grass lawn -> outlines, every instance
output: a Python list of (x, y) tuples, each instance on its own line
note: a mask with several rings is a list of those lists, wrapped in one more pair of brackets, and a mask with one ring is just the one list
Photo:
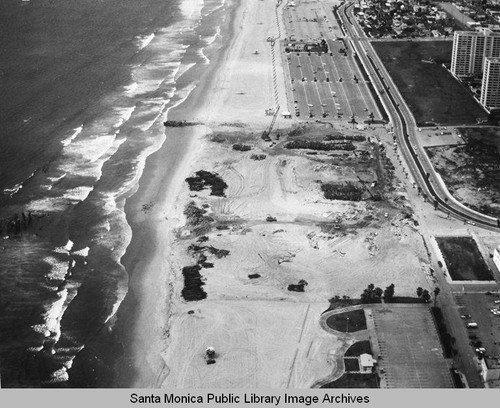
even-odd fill
[(423, 125), (427, 122), (450, 125), (467, 124), (475, 124), (478, 119), (487, 119), (487, 114), (468, 92), (462, 86), (441, 64), (451, 61), (452, 41), (386, 41), (382, 42), (373, 42), (372, 44), (413, 113), (418, 124)]
[(345, 358), (344, 361), (345, 367), (345, 371), (348, 372), (358, 372), (360, 371), (359, 362), (357, 358)]
[(326, 384), (320, 388), (379, 388), (377, 375), (375, 374), (346, 373), (337, 380)]
[(326, 320), (326, 324), (331, 328), (338, 331), (343, 332), (349, 332), (349, 333), (367, 329), (365, 314), (363, 309), (342, 313), (330, 316)]
[(493, 277), (480, 252), (475, 241), (472, 237), (436, 237), (436, 240), (442, 253), (452, 280), (493, 280)]
[(366, 341), (360, 341), (355, 343), (345, 352), (344, 356), (348, 357), (351, 356), (359, 356), (366, 353), (368, 354), (372, 354), (372, 351), (370, 343), (368, 340), (364, 340)]

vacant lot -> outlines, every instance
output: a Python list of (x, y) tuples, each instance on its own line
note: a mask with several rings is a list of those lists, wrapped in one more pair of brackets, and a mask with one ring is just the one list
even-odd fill
[(441, 64), (451, 61), (452, 41), (428, 41), (422, 42), (410, 41), (406, 42), (398, 41), (389, 41), (387, 42), (373, 42), (374, 47), (412, 111), (418, 124), (423, 125), (428, 122), (451, 125), (476, 123), (478, 118), (482, 120), (488, 117), (481, 107), (473, 98), (453, 77)]
[(435, 237), (443, 256), (449, 273), (453, 280), (492, 280), (493, 277), (478, 248), (476, 243), (472, 237)]
[(427, 152), (436, 170), (440, 173), (448, 188), (455, 198), (470, 208), (485, 214), (500, 218), (500, 127), (469, 127), (459, 129), (466, 144), (458, 146), (445, 146), (426, 148)]

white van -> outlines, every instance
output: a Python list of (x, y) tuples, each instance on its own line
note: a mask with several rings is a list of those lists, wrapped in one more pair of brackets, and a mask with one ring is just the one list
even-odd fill
[(473, 322), (471, 322), (467, 324), (467, 328), (476, 328), (478, 327), (477, 323)]

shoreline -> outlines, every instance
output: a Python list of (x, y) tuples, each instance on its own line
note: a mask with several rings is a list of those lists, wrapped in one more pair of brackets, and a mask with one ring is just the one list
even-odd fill
[[(132, 239), (121, 261), (129, 276), (129, 287), (128, 292), (117, 314), (116, 332), (123, 351), (117, 362), (116, 377), (113, 386), (124, 387), (158, 387), (166, 367), (160, 355), (144, 356), (144, 341), (137, 342), (141, 335), (150, 345), (154, 339), (148, 337), (144, 330), (152, 330), (161, 339), (162, 333), (155, 332), (154, 327), (164, 327), (168, 321), (169, 279), (173, 277), (168, 273), (162, 276), (160, 265), (164, 265), (163, 250), (168, 243), (169, 237), (162, 233), (167, 228), (173, 228), (172, 221), (166, 220), (165, 214), (176, 199), (190, 166), (202, 146), (202, 136), (210, 131), (206, 126), (196, 126), (181, 128), (164, 128), (167, 138), (160, 149), (148, 157), (136, 192), (127, 199), (124, 207), (127, 219), (132, 231)], [(194, 89), (184, 102), (172, 109), (168, 114), (168, 120), (193, 120), (209, 101), (208, 96), (211, 91), (221, 65), (225, 62), (229, 50), (234, 40), (234, 17), (242, 5), (241, 0), (233, 0), (227, 5), (230, 9), (229, 20), (225, 21), (221, 30), (223, 41), (221, 48), (215, 52), (207, 69)], [(149, 318), (148, 311), (156, 311), (155, 316), (162, 319), (161, 324), (155, 321), (152, 327), (145, 327), (146, 323), (140, 314), (146, 313)], [(146, 214), (143, 210), (142, 204), (154, 202), (152, 210)], [(154, 354), (162, 345), (155, 344), (150, 353)], [(152, 288), (157, 289), (156, 297), (148, 291)], [(153, 303), (165, 300), (164, 304), (157, 304), (157, 309)], [(224, 41), (226, 35), (230, 40)]]

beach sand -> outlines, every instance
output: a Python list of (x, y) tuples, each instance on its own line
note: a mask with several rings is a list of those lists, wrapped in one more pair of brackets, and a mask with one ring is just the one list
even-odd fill
[[(318, 182), (357, 181), (350, 165), (333, 165), (329, 155), (310, 156), (285, 149), (281, 141), (264, 142), (260, 136), (273, 120), (264, 110), (278, 105), (288, 111), (283, 65), (278, 41), (273, 52), (267, 38), (279, 36), (277, 17), (283, 14), (275, 1), (230, 1), (229, 25), (221, 32), (220, 49), (212, 55), (211, 63), (197, 87), (183, 104), (169, 112), (169, 120), (197, 121), (203, 125), (166, 129), (167, 140), (163, 147), (149, 159), (137, 193), (126, 203), (127, 218), (133, 229), (133, 237), (123, 261), (130, 275), (129, 292), (119, 312), (117, 328), (124, 350), (117, 370), (120, 374), (115, 386), (149, 388), (309, 388), (330, 378), (346, 344), (320, 327), (319, 320), (334, 295), (357, 297), (370, 282), (383, 288), (394, 282), (398, 296), (413, 296), (416, 286), (431, 289), (431, 279), (425, 274), (428, 258), (422, 238), (405, 217), (409, 208), (402, 199), (398, 205), (365, 201), (356, 202), (326, 200)], [(190, 200), (215, 220), (204, 234), (205, 245), (229, 251), (227, 256), (219, 257), (205, 253), (211, 266), (200, 270), (206, 300), (186, 301), (181, 295), (184, 285), (182, 268), (196, 264), (196, 254), (189, 248), (202, 242), (184, 215), (184, 209)], [(224, 197), (211, 196), (209, 191), (190, 191), (185, 179), (200, 170), (218, 173), (228, 186)], [(286, 134), (297, 121), (279, 116), (274, 129)], [(217, 359), (216, 365), (207, 365), (204, 357), (207, 346), (216, 347)], [(289, 291), (288, 285), (298, 283), (302, 278), (309, 283), (304, 293)], [(366, 178), (377, 179), (377, 169), (365, 167), (361, 174)], [(245, 143), (253, 148), (244, 152), (232, 150), (232, 143)], [(390, 145), (390, 137), (381, 126), (372, 133), (387, 139), (386, 144)], [(369, 157), (375, 149), (368, 141), (359, 147)], [(338, 222), (348, 227), (346, 232), (331, 231)], [(403, 185), (396, 181), (396, 193), (405, 194)], [(252, 154), (264, 154), (264, 160), (252, 160)], [(331, 133), (332, 127), (323, 125), (322, 134)], [(347, 134), (350, 129), (339, 124), (338, 129)], [(268, 216), (276, 217), (277, 222), (265, 222)]]
[[(173, 237), (173, 230), (183, 224), (183, 208), (186, 199), (181, 194), (185, 178), (189, 176), (192, 165), (200, 156), (205, 144), (202, 136), (225, 124), (244, 123), (259, 133), (270, 124), (271, 117), (265, 115), (265, 109), (277, 105), (273, 84), (273, 63), (268, 36), (278, 36), (276, 25), (275, 2), (230, 0), (227, 4), (228, 14), (215, 48), (219, 47), (211, 56), (211, 62), (196, 88), (184, 103), (169, 111), (168, 120), (184, 120), (202, 122), (201, 126), (177, 128), (166, 128), (167, 140), (161, 149), (149, 157), (136, 194), (126, 202), (127, 217), (133, 231), (133, 239), (122, 261), (130, 274), (129, 292), (119, 312), (118, 325), (125, 356), (118, 364), (117, 386), (158, 387), (169, 372), (161, 354), (165, 350), (169, 327), (172, 280), (180, 278), (174, 276), (169, 255)], [(282, 66), (277, 59), (275, 63), (276, 81), (279, 96), (278, 103), (286, 104)], [(145, 211), (143, 205), (149, 203), (155, 204)]]

